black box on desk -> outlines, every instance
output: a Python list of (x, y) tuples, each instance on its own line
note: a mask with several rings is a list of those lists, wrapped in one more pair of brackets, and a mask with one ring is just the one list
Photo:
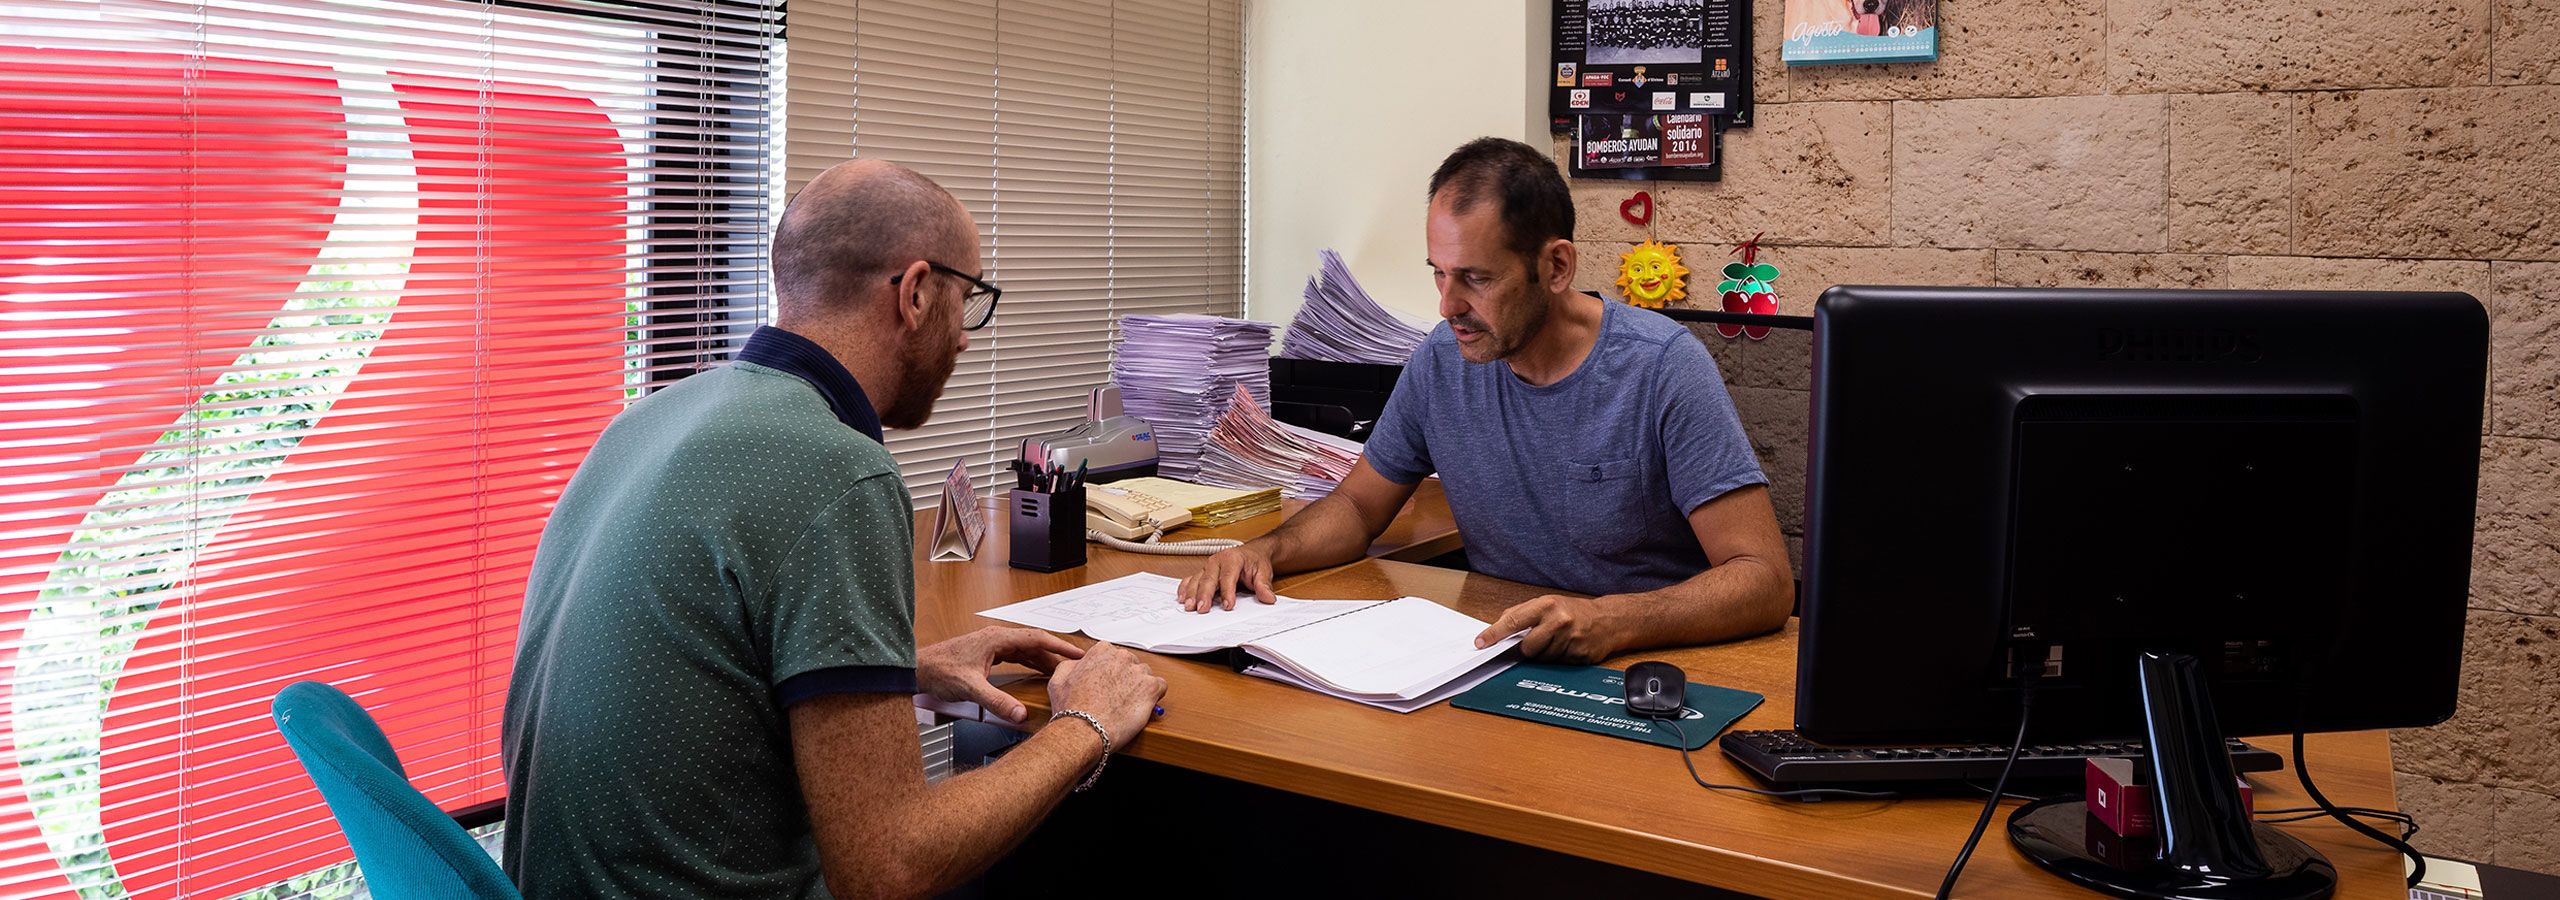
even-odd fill
[(1341, 362), (1274, 357), (1269, 362), (1272, 415), (1278, 421), (1363, 441), (1380, 415), (1402, 371), (1402, 365)]
[(1008, 516), (1010, 540), (1009, 566), (1042, 572), (1054, 572), (1083, 565), (1086, 561), (1085, 530), (1084, 525), (1085, 487), (1080, 485), (1049, 493), (1017, 488), (1011, 492)]

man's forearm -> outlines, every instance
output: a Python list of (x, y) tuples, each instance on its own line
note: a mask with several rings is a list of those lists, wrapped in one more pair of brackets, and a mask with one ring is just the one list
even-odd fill
[(984, 871), (1021, 842), (1091, 770), (1101, 754), (1101, 740), (1095, 730), (1079, 719), (1066, 718), (1052, 721), (989, 766), (939, 782), (927, 790), (912, 819), (909, 846), (901, 848), (903, 858), (912, 864), (908, 886), (923, 894), (939, 894)]
[(1792, 605), (1792, 575), (1782, 562), (1753, 557), (1732, 559), (1684, 581), (1652, 591), (1603, 598), (1624, 620), (1617, 652), (1668, 646), (1685, 646), (1719, 642), (1768, 632), (1783, 626)]
[(1350, 562), (1363, 556), (1373, 537), (1354, 504), (1347, 498), (1338, 493), (1315, 501), (1268, 534), (1252, 542), (1270, 558), (1276, 575)]

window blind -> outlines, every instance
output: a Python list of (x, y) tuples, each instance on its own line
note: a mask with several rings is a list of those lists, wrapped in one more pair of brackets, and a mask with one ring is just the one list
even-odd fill
[(988, 276), (1006, 290), (991, 326), (974, 334), (927, 426), (888, 437), (912, 493), (929, 503), (954, 461), (967, 461), (979, 486), (993, 484), (1022, 437), (1066, 427), (1084, 418), (1086, 391), (1106, 382), (1118, 317), (1130, 313), (1241, 314), (1243, 244), (1243, 41), (1241, 0), (965, 0), (954, 2), (803, 0), (792, 5), (790, 180), (795, 189), (828, 165), (853, 157), (880, 158), (914, 167), (951, 191), (977, 218)]
[(773, 190), (769, 90), (780, 0), (464, 2), (460, 0), (0, 0), (0, 446), (0, 897), (342, 896), (349, 855), (338, 828), (269, 720), (269, 701), (288, 682), (321, 679), (348, 691), (382, 723), (414, 784), (448, 810), (501, 796), (498, 730), (524, 579), (549, 506), (607, 420), (650, 385), (701, 366), (757, 315)]

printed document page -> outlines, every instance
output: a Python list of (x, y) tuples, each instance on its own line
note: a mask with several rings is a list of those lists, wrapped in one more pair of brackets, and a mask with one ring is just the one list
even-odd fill
[(1268, 679), (1400, 713), (1409, 713), (1459, 695), (1513, 667), (1517, 662), (1506, 658), (1495, 658), (1440, 688), (1408, 700), (1392, 700), (1370, 699), (1334, 693), (1320, 686), (1308, 682), (1274, 665), (1256, 664), (1245, 669), (1245, 674)]
[(1348, 615), (1312, 623), (1246, 644), (1247, 649), (1325, 692), (1363, 700), (1408, 700), (1423, 696), (1480, 667), (1517, 644), (1520, 635), (1513, 635), (1482, 649), (1475, 648), (1473, 640), (1488, 624), (1423, 598), (1405, 597)]
[(983, 616), (1058, 632), (1078, 632), (1126, 646), (1167, 654), (1201, 653), (1241, 646), (1268, 664), (1253, 667), (1249, 673), (1403, 713), (1458, 693), (1505, 667), (1500, 659), (1521, 638), (1518, 633), (1479, 650), (1472, 641), (1488, 624), (1423, 598), (1408, 597), (1387, 601), (1309, 600), (1283, 597), (1271, 605), (1240, 597), (1235, 608), (1196, 613), (1182, 611), (1176, 596), (1178, 579), (1142, 572), (978, 613)]
[(1138, 573), (985, 611), (979, 615), (1058, 632), (1081, 632), (1098, 639), (1153, 652), (1171, 654), (1201, 653), (1235, 647), (1310, 623), (1377, 605), (1388, 601), (1310, 601), (1281, 597), (1275, 604), (1263, 604), (1249, 597), (1240, 597), (1233, 610), (1214, 608), (1207, 613), (1184, 612), (1177, 598), (1178, 579), (1150, 573)]

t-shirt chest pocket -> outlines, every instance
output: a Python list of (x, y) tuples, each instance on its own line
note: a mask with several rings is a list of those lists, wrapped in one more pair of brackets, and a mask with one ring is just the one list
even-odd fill
[(1634, 460), (1628, 457), (1594, 462), (1569, 461), (1568, 479), (1579, 483), (1595, 485), (1628, 478), (1634, 474)]
[(1569, 458), (1564, 463), (1563, 493), (1556, 512), (1562, 530), (1573, 543), (1594, 554), (1614, 554), (1627, 550), (1639, 542), (1648, 517), (1642, 514), (1646, 486), (1638, 460), (1632, 457), (1600, 458)]

